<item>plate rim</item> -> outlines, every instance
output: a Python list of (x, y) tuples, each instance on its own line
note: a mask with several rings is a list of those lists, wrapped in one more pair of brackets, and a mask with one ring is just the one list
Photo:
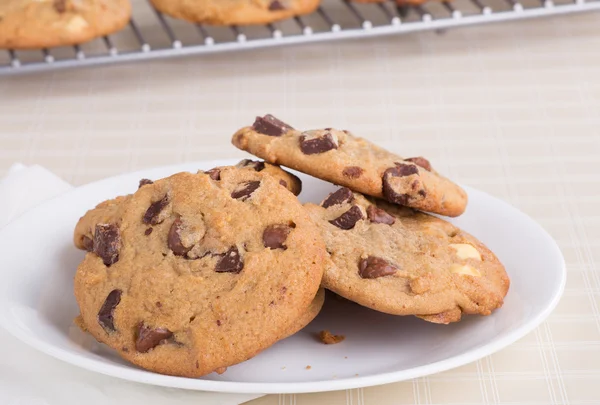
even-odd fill
[[(0, 311), (0, 326), (14, 337), (40, 352), (77, 367), (112, 377), (140, 383), (165, 387), (212, 392), (262, 394), (324, 392), (381, 385), (425, 376), (445, 371), (465, 365), (490, 355), (510, 345), (535, 329), (549, 316), (556, 307), (564, 292), (567, 276), (566, 263), (563, 254), (555, 240), (539, 223), (517, 208), (501, 199), (469, 186), (461, 185), (469, 195), (480, 194), (507, 206), (522, 218), (528, 221), (538, 229), (552, 247), (560, 266), (560, 278), (559, 285), (545, 308), (525, 324), (502, 337), (463, 354), (404, 370), (383, 373), (375, 375), (315, 381), (295, 382), (240, 382), (207, 380), (173, 376), (156, 373), (137, 368), (123, 370), (119, 366), (88, 359), (82, 362), (80, 356), (33, 337), (17, 324), (10, 322), (8, 318)], [(79, 186), (35, 206), (15, 218), (0, 229), (0, 235), (8, 231), (24, 217), (52, 202), (100, 183), (116, 181), (120, 178), (153, 171), (186, 170), (182, 168), (195, 165), (202, 166), (217, 166), (235, 164), (238, 159), (219, 159), (217, 160), (205, 160), (153, 167), (119, 174)]]

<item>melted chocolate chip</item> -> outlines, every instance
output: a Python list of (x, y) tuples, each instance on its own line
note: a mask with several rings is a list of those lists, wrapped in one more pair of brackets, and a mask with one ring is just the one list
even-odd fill
[(279, 184), (286, 188), (287, 188), (288, 185), (286, 181), (282, 179), (280, 181), (279, 179)]
[(257, 117), (252, 127), (255, 131), (265, 135), (274, 136), (281, 136), (289, 130), (293, 129), (292, 127), (269, 114), (268, 114), (263, 117)]
[(243, 261), (239, 253), (238, 248), (234, 246), (229, 249), (226, 253), (221, 255), (221, 257), (217, 263), (215, 269), (216, 272), (221, 273), (227, 272), (234, 273), (239, 273), (243, 269), (244, 265)]
[(118, 261), (119, 257), (119, 250), (121, 246), (121, 239), (119, 229), (115, 224), (99, 224), (96, 225), (93, 243), (93, 252), (101, 258), (106, 266), (110, 266)]
[(379, 208), (374, 205), (370, 205), (367, 209), (367, 215), (369, 219), (373, 223), (381, 223), (391, 225), (395, 223), (395, 218), (384, 210)]
[(92, 252), (93, 250), (93, 239), (88, 237), (84, 235), (82, 238), (82, 244), (85, 250), (89, 252)]
[(167, 240), (168, 247), (172, 250), (175, 255), (180, 256), (185, 256), (191, 249), (191, 247), (185, 247), (181, 240), (180, 234), (183, 224), (180, 217), (177, 217), (173, 223), (168, 233)]
[(342, 172), (343, 175), (352, 179), (356, 179), (360, 177), (363, 173), (364, 171), (365, 170), (360, 167), (356, 166), (349, 166), (345, 168), (344, 168)]
[(139, 182), (138, 189), (146, 185), (149, 185), (155, 183), (152, 180), (143, 178)]
[(326, 133), (325, 135), (311, 139), (309, 139), (304, 135), (300, 137), (300, 147), (303, 153), (307, 155), (318, 154), (326, 152), (338, 148), (337, 142), (330, 133)]
[(341, 229), (346, 230), (352, 229), (358, 221), (364, 218), (363, 214), (358, 206), (354, 205), (347, 211), (334, 220), (328, 221), (332, 224)]
[(276, 225), (271, 225), (266, 228), (265, 229), (262, 237), (264, 246), (271, 249), (281, 249), (286, 250), (287, 246), (284, 244), (291, 230), (290, 226), (282, 224), (274, 224)]
[(143, 217), (143, 222), (147, 224), (156, 225), (162, 222), (162, 219), (160, 218), (160, 214), (165, 207), (169, 204), (169, 199), (167, 194), (160, 200), (152, 203), (145, 213)]
[(430, 162), (425, 158), (423, 157), (415, 157), (411, 158), (408, 158), (404, 160), (410, 162), (411, 162), (423, 168), (428, 171), (431, 171), (432, 169)]
[(328, 208), (334, 205), (353, 202), (354, 196), (351, 190), (345, 187), (343, 187), (332, 193), (322, 202), (321, 207)]
[(253, 161), (248, 159), (244, 159), (237, 164), (236, 167), (240, 168), (247, 167), (252, 167), (255, 171), (259, 172), (265, 169), (265, 163), (260, 161)]
[(150, 227), (146, 229), (144, 233), (147, 237), (148, 236), (153, 232), (153, 228), (151, 227)]
[(390, 179), (393, 177), (403, 177), (418, 174), (418, 168), (414, 165), (404, 165), (397, 162), (395, 167), (387, 169), (384, 173), (382, 179), (383, 188), (382, 190), (383, 194), (388, 201), (399, 204), (406, 205), (411, 197), (409, 194), (403, 194), (395, 191), (390, 183)]
[(101, 326), (106, 332), (111, 332), (115, 331), (114, 322), (114, 311), (118, 304), (120, 303), (122, 292), (121, 290), (115, 289), (110, 292), (107, 297), (104, 303), (99, 311), (97, 316), (98, 322)]
[(269, 11), (274, 11), (285, 10), (286, 8), (282, 3), (282, 2), (277, 0), (273, 0), (269, 5)]
[(398, 268), (391, 264), (387, 261), (381, 258), (374, 256), (369, 256), (365, 259), (361, 259), (359, 263), (359, 274), (361, 278), (368, 279), (372, 279), (390, 275), (394, 274), (398, 269)]
[(218, 181), (220, 180), (220, 174), (221, 170), (218, 168), (214, 168), (204, 172), (206, 174), (213, 180)]
[(249, 198), (254, 191), (258, 189), (260, 185), (260, 181), (250, 181), (245, 183), (244, 183), (239, 186), (231, 193), (231, 197), (235, 199), (240, 199), (244, 201)]
[(136, 341), (136, 350), (141, 353), (146, 353), (160, 344), (166, 343), (166, 340), (171, 338), (174, 334), (166, 328), (153, 328), (147, 327), (142, 322), (139, 326), (138, 333)]
[(395, 167), (394, 176), (399, 177), (403, 177), (418, 174), (418, 168), (414, 165), (409, 165), (396, 162)]

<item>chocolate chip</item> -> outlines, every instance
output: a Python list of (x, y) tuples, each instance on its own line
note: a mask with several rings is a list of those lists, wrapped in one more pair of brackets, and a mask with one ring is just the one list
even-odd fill
[(218, 168), (214, 168), (204, 172), (204, 174), (207, 174), (212, 180), (219, 181), (220, 179), (220, 174), (221, 170)]
[(415, 157), (411, 158), (408, 158), (404, 161), (408, 161), (413, 163), (423, 168), (428, 171), (431, 171), (432, 169), (431, 165), (429, 161), (423, 157)]
[(393, 274), (399, 269), (387, 261), (381, 258), (374, 256), (369, 256), (365, 259), (361, 259), (359, 263), (359, 274), (361, 278), (372, 279)]
[(150, 227), (146, 229), (144, 233), (147, 237), (148, 236), (153, 232), (153, 228), (151, 227)]
[(166, 343), (166, 340), (171, 338), (174, 334), (166, 328), (153, 328), (147, 327), (142, 322), (139, 326), (138, 333), (136, 341), (136, 350), (141, 353), (145, 353), (154, 348), (160, 344)]
[(408, 165), (396, 162), (395, 165), (396, 165), (394, 169), (396, 169), (394, 172), (394, 176), (399, 177), (403, 177), (418, 174), (418, 168), (414, 165)]
[(151, 180), (147, 179), (144, 178), (140, 180), (139, 183), (138, 189), (144, 186), (145, 185), (149, 185), (155, 183)]
[(287, 188), (288, 185), (286, 181), (282, 179), (280, 181), (279, 179), (279, 184), (282, 185), (282, 186)]
[(418, 174), (417, 166), (413, 165), (404, 165), (397, 162), (395, 167), (387, 169), (384, 173), (382, 179), (383, 187), (382, 192), (386, 199), (391, 202), (406, 205), (411, 197), (409, 194), (402, 194), (395, 191), (390, 183), (390, 177), (403, 177)]
[(367, 215), (369, 219), (373, 223), (381, 223), (391, 225), (395, 223), (395, 218), (384, 210), (379, 208), (374, 205), (370, 205), (367, 209)]
[(354, 205), (354, 206), (334, 220), (328, 221), (332, 224), (341, 229), (346, 230), (352, 229), (358, 221), (364, 218), (363, 214), (358, 206)]
[(169, 204), (169, 199), (167, 194), (162, 199), (152, 203), (145, 213), (143, 217), (143, 222), (147, 224), (156, 225), (164, 220), (160, 218), (160, 214), (165, 207)]
[(338, 148), (337, 142), (331, 133), (327, 133), (322, 136), (310, 139), (305, 135), (300, 136), (300, 147), (303, 153), (307, 155), (317, 154), (326, 152), (330, 150)]
[(353, 202), (354, 196), (351, 190), (345, 187), (343, 187), (332, 193), (322, 202), (321, 206), (324, 208), (328, 208), (334, 205)]
[(243, 268), (244, 264), (237, 247), (231, 247), (225, 254), (221, 255), (220, 260), (216, 263), (215, 271), (219, 273), (227, 272), (234, 273), (239, 273)]
[(62, 13), (66, 12), (67, 7), (66, 4), (66, 0), (54, 0), (53, 5), (55, 9), (58, 13)]
[(106, 332), (111, 332), (115, 331), (114, 322), (114, 311), (118, 304), (120, 303), (122, 291), (117, 289), (110, 291), (104, 303), (99, 311), (97, 316), (98, 322), (101, 326)]
[(286, 250), (287, 248), (284, 243), (286, 240), (291, 230), (290, 226), (282, 224), (277, 224), (273, 225), (269, 225), (264, 231), (262, 237), (264, 246), (273, 249), (281, 249)]
[(269, 6), (269, 11), (275, 11), (284, 10), (287, 8), (280, 2), (282, 1), (275, 0), (273, 2), (272, 0)]
[(109, 266), (117, 262), (119, 258), (119, 251), (121, 244), (121, 239), (119, 229), (115, 224), (96, 224), (93, 244), (93, 252), (100, 257), (105, 265)]
[(359, 178), (363, 173), (364, 171), (365, 170), (357, 166), (347, 166), (349, 167), (344, 168), (342, 172), (343, 175), (350, 178), (354, 179)]
[(270, 114), (268, 114), (263, 117), (257, 117), (252, 127), (256, 131), (262, 134), (276, 137), (281, 136), (289, 130), (293, 129), (292, 127), (276, 118)]
[(182, 243), (181, 239), (180, 234), (183, 224), (180, 217), (177, 217), (173, 223), (168, 233), (167, 240), (168, 247), (172, 250), (175, 255), (179, 256), (183, 256), (187, 254), (191, 249), (191, 247), (185, 247)]
[(252, 167), (255, 171), (259, 172), (265, 169), (265, 163), (260, 161), (253, 161), (249, 159), (244, 159), (237, 164), (236, 167), (241, 168), (248, 167)]
[(231, 197), (235, 199), (240, 199), (244, 201), (249, 198), (254, 191), (258, 189), (260, 185), (260, 181), (248, 181), (250, 182), (243, 183), (231, 193)]
[(84, 235), (82, 238), (82, 244), (85, 250), (89, 252), (92, 252), (93, 250), (93, 239), (88, 237)]

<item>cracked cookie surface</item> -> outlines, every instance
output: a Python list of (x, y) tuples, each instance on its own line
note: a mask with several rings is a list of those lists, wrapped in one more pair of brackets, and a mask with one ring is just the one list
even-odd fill
[(408, 208), (369, 199), (346, 188), (341, 188), (328, 196), (320, 205), (307, 203), (305, 207), (322, 232), (331, 259), (323, 278), (323, 286), (348, 299), (375, 310), (397, 315), (416, 315), (431, 322), (446, 323), (460, 320), (462, 313), (488, 315), (502, 304), (509, 287), (509, 279), (503, 266), (495, 255), (477, 239), (444, 220)]
[(368, 195), (385, 199), (390, 202), (415, 208), (424, 211), (449, 216), (457, 216), (463, 213), (467, 204), (467, 195), (460, 187), (435, 171), (429, 161), (423, 157), (403, 158), (349, 132), (331, 128), (305, 131), (296, 130), (287, 124), (270, 115), (258, 117), (252, 126), (240, 129), (232, 138), (232, 143), (238, 148), (249, 152), (273, 164), (280, 164)]
[(76, 246), (88, 251), (75, 276), (75, 295), (80, 308), (83, 325), (98, 340), (115, 349), (125, 359), (145, 369), (167, 374), (194, 377), (201, 376), (248, 359), (301, 327), (316, 315), (320, 307), (318, 291), (326, 259), (326, 251), (320, 233), (294, 195), (284, 190), (274, 177), (260, 172), (229, 167), (220, 169), (219, 181), (204, 173), (180, 173), (152, 183), (146, 183), (134, 194), (105, 202), (84, 216), (76, 228), (74, 237)]

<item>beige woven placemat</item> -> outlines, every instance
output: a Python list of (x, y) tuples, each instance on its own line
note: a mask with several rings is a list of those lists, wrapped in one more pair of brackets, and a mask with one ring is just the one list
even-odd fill
[(16, 161), (42, 164), (76, 185), (130, 170), (184, 161), (241, 156), (228, 142), (233, 130), (250, 122), (254, 115), (270, 112), (299, 127), (345, 127), (406, 155), (424, 155), (434, 161), (439, 170), (456, 180), (503, 198), (535, 218), (556, 238), (565, 256), (569, 273), (565, 295), (554, 314), (540, 328), (507, 349), (475, 363), (445, 373), (385, 386), (322, 394), (269, 396), (253, 401), (252, 405), (544, 404), (599, 404), (600, 396), (600, 190), (600, 13), (544, 20), (468, 28), (437, 35), (433, 33), (194, 58), (7, 78), (0, 81), (0, 176)]

